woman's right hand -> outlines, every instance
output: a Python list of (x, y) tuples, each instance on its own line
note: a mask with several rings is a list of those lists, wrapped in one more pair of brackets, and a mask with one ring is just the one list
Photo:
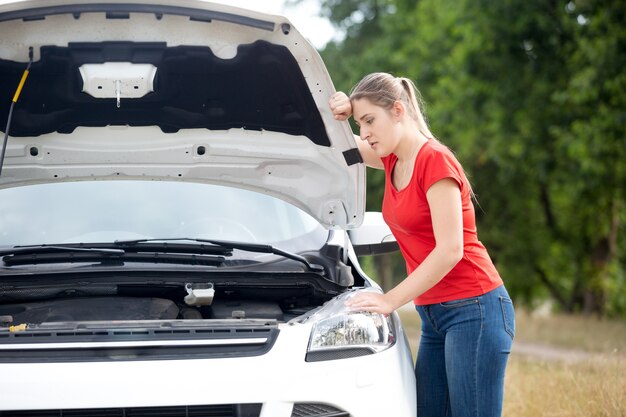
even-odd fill
[(340, 91), (333, 94), (329, 100), (329, 104), (334, 117), (336, 120), (343, 121), (347, 120), (352, 114), (352, 106), (349, 97), (343, 92)]

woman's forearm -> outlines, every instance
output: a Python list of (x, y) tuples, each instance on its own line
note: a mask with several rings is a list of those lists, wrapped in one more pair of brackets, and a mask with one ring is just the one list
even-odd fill
[(462, 258), (462, 249), (456, 246), (437, 247), (429, 254), (421, 264), (400, 283), (385, 295), (388, 299), (390, 304), (394, 306), (394, 310), (398, 308), (419, 296), (437, 284), (445, 275), (451, 271), (454, 267)]

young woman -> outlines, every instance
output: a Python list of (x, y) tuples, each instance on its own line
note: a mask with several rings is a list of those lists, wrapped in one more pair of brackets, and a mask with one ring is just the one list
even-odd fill
[(408, 276), (386, 294), (363, 293), (355, 296), (347, 302), (352, 309), (388, 314), (412, 299), (422, 320), (422, 331), (416, 365), (418, 416), (486, 417), (501, 416), (505, 369), (515, 330), (513, 305), (500, 277), (485, 248), (477, 237), (471, 187), (461, 166), (451, 151), (431, 135), (417, 99), (418, 93), (412, 81), (385, 73), (376, 73), (365, 76), (355, 87), (349, 97), (342, 92), (334, 93), (329, 103), (335, 118), (344, 121), (352, 115), (360, 130), (359, 150), (366, 164), (372, 168), (384, 169), (386, 176), (382, 213), (397, 240), (406, 263)]

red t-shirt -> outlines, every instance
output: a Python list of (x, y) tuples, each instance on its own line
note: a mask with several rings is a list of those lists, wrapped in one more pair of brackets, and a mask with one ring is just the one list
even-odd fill
[(480, 295), (499, 287), (503, 282), (482, 243), (478, 240), (476, 227), (474, 206), (471, 200), (471, 187), (458, 160), (447, 147), (432, 138), (422, 146), (417, 155), (411, 180), (405, 188), (398, 190), (392, 184), (392, 170), (398, 158), (393, 153), (382, 159), (386, 173), (385, 190), (382, 210), (384, 218), (394, 235), (406, 262), (407, 274), (415, 270), (436, 245), (430, 211), (425, 192), (436, 182), (446, 178), (452, 179), (458, 183), (462, 198), (463, 232), (463, 257), (455, 267), (437, 284), (414, 300), (415, 305), (425, 305)]

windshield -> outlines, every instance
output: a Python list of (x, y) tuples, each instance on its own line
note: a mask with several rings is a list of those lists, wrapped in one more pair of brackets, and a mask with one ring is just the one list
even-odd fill
[(292, 205), (267, 195), (235, 188), (195, 183), (153, 181), (89, 181), (34, 185), (0, 190), (0, 246), (51, 244), (56, 243), (109, 242), (116, 240), (152, 238), (196, 238), (244, 241), (252, 243), (285, 244), (292, 250), (302, 250), (322, 247), (329, 233), (311, 216)]

